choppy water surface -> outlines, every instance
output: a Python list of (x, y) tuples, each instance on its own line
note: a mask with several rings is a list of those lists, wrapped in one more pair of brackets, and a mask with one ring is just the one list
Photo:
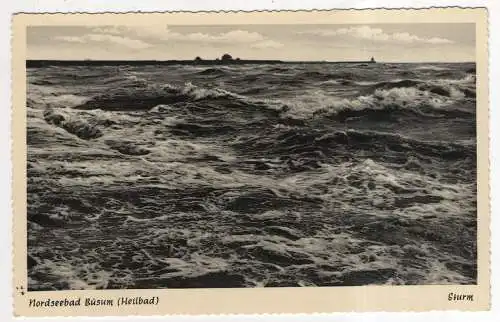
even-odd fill
[(366, 285), (371, 284), (470, 284), (476, 282), (476, 189), (475, 64), (360, 64), (356, 65), (307, 65), (195, 66), (48, 67), (28, 69), (27, 126), (28, 160), (28, 242), (29, 290), (112, 288), (145, 288)]

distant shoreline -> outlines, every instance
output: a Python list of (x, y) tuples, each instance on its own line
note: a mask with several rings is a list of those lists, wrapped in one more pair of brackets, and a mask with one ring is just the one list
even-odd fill
[(238, 65), (275, 64), (374, 64), (377, 62), (368, 60), (366, 61), (292, 61), (270, 60), (233, 60), (229, 61), (215, 60), (203, 60), (199, 61), (191, 60), (26, 60), (26, 67), (63, 66), (112, 66), (129, 65), (133, 66), (156, 65), (191, 65), (195, 66), (199, 65), (203, 66)]

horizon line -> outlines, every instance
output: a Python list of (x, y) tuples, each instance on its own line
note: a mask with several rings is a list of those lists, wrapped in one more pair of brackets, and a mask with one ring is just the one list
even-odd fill
[(204, 59), (200, 61), (197, 61), (193, 59), (90, 59), (86, 58), (82, 59), (52, 59), (26, 58), (25, 62), (39, 62), (43, 61), (48, 62), (193, 62), (193, 64), (207, 62), (229, 63), (233, 62), (235, 63), (250, 62), (262, 62), (269, 61), (267, 62), (286, 63), (360, 63), (475, 63), (477, 62), (472, 60), (462, 61), (393, 61), (349, 60), (292, 60), (270, 59), (244, 59), (225, 61), (218, 59)]

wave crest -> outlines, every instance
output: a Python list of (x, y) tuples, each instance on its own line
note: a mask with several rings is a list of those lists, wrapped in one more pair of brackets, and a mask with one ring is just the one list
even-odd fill
[(143, 88), (117, 88), (103, 95), (96, 96), (82, 104), (73, 108), (86, 110), (91, 109), (98, 109), (115, 111), (122, 110), (150, 110), (156, 106), (161, 105), (167, 105), (182, 102), (206, 100), (225, 98), (245, 99), (245, 97), (220, 88), (209, 88), (199, 87), (189, 82), (181, 86), (177, 86), (169, 84), (165, 84), (161, 86), (150, 86)]
[(101, 115), (92, 115), (88, 117), (84, 117), (80, 115), (75, 115), (67, 112), (61, 109), (46, 109), (43, 114), (44, 119), (48, 124), (52, 124), (65, 130), (69, 133), (73, 134), (82, 139), (89, 140), (98, 138), (104, 135), (101, 129), (103, 127), (107, 127), (113, 125), (115, 122), (108, 118), (104, 117)]
[(388, 89), (377, 89), (370, 95), (363, 95), (352, 99), (346, 98), (328, 102), (327, 106), (321, 106), (313, 112), (313, 116), (323, 116), (332, 117), (343, 121), (350, 117), (369, 116), (374, 116), (396, 112), (431, 117), (437, 117), (455, 115), (474, 114), (474, 110), (461, 109), (455, 106), (455, 99), (464, 97), (467, 95), (455, 89), (449, 89), (448, 95), (439, 95), (444, 93), (445, 89), (441, 88), (431, 88), (428, 90), (424, 90), (414, 87), (395, 87)]

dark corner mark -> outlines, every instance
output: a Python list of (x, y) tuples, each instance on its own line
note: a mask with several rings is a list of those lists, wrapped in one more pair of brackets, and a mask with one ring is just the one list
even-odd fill
[(25, 288), (23, 286), (19, 286), (17, 288), (16, 286), (16, 290), (22, 295), (25, 295)]

